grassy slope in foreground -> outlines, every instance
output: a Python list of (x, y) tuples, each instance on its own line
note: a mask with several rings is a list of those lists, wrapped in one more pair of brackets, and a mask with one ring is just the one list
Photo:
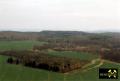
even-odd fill
[[(102, 80), (98, 79), (98, 67), (96, 68), (94, 68), (84, 72), (85, 71), (79, 70), (78, 72), (74, 73), (67, 74), (63, 74), (52, 72), (47, 71), (43, 70), (30, 68), (21, 66), (22, 65), (15, 65), (7, 64), (6, 61), (7, 57), (5, 56), (0, 56), (0, 81), (112, 81), (114, 80)], [(105, 67), (110, 68), (108, 67), (112, 68), (110, 67), (119, 68), (120, 66), (120, 64), (111, 63), (106, 61), (105, 61), (103, 65), (100, 67)], [(116, 80), (115, 81), (120, 81), (120, 79)]]

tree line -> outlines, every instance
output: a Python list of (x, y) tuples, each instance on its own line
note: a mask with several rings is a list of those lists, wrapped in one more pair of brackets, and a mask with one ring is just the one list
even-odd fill
[(82, 66), (86, 64), (87, 62), (88, 64), (88, 61), (78, 60), (80, 59), (75, 59), (64, 57), (60, 57), (52, 55), (49, 55), (43, 52), (27, 51), (7, 51), (3, 52), (0, 54), (5, 55), (9, 57), (7, 60), (8, 63), (13, 64), (21, 64), (25, 66), (34, 68), (43, 69), (51, 71), (59, 72), (63, 73), (77, 69), (82, 68)]

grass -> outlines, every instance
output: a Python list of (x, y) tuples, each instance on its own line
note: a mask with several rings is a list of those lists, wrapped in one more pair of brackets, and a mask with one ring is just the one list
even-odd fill
[(35, 45), (40, 45), (46, 42), (33, 41), (0, 41), (0, 50), (20, 50), (29, 49), (33, 49), (31, 48)]
[[(39, 69), (35, 69), (27, 67), (25, 67), (21, 65), (7, 64), (6, 61), (7, 57), (5, 56), (0, 56), (0, 81), (115, 81), (113, 80), (103, 80), (105, 79), (100, 80), (98, 77), (98, 68), (96, 68), (89, 70), (85, 72), (81, 70), (80, 70), (76, 73), (64, 74), (59, 73), (51, 72), (44, 70)], [(120, 67), (120, 64), (115, 64), (107, 62), (106, 62), (100, 67), (104, 67), (111, 68), (111, 67), (118, 68)], [(116, 81), (120, 81), (120, 79), (116, 79), (118, 80), (114, 80)]]
[(98, 55), (97, 54), (93, 54), (89, 53), (80, 52), (66, 51), (59, 52), (55, 51), (49, 51), (48, 54), (58, 56), (68, 57), (73, 58), (77, 58), (83, 60), (90, 60), (98, 58)]
[[(7, 64), (6, 61), (6, 59), (9, 57), (3, 56), (0, 55), (0, 81), (120, 81), (120, 78), (116, 80), (113, 80), (99, 79), (98, 75), (99, 73), (98, 71), (100, 67), (103, 68), (118, 68), (119, 72), (119, 76), (120, 74), (120, 63), (116, 63), (118, 64), (112, 62), (106, 61), (104, 61), (103, 65), (99, 67), (93, 68), (91, 67), (93, 67), (99, 64), (99, 61), (94, 64), (87, 67), (85, 69), (91, 68), (93, 69), (91, 69), (87, 71), (79, 70), (75, 73), (74, 72), (72, 73), (64, 74), (52, 72), (44, 70), (31, 68), (22, 66), (22, 65)], [(12, 49), (17, 50), (28, 49), (32, 49), (33, 44), (34, 45), (42, 44), (45, 42), (31, 41), (0, 41), (0, 50), (10, 50)], [(82, 60), (88, 60), (97, 59), (98, 57), (98, 55), (94, 54), (86, 53), (82, 53), (69, 51), (59, 52), (53, 51), (49, 51), (49, 54), (53, 55), (62, 56), (73, 58), (78, 58)]]

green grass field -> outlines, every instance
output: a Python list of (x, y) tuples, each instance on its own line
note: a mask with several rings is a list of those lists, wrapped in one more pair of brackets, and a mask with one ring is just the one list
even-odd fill
[[(83, 60), (87, 60), (86, 59), (90, 60), (95, 59), (93, 63), (94, 64), (89, 64), (83, 69), (78, 70), (65, 74), (52, 72), (44, 70), (31, 68), (22, 66), (22, 65), (7, 64), (6, 62), (7, 56), (1, 56), (0, 54), (0, 81), (120, 81), (120, 78), (116, 80), (111, 80), (99, 79), (98, 75), (99, 73), (98, 71), (100, 67), (103, 68), (103, 67), (108, 68), (118, 68), (119, 72), (119, 76), (120, 74), (120, 64), (104, 60), (103, 63), (99, 58), (97, 61), (98, 56), (94, 54), (85, 53), (71, 52), (66, 51), (64, 52), (49, 51), (49, 54), (60, 56), (64, 56), (68, 57), (79, 58)], [(4, 41), (0, 42), (0, 50), (7, 50), (14, 49), (18, 50), (27, 49), (32, 49), (32, 46), (36, 44), (43, 44), (43, 42), (29, 41), (19, 41), (3, 42)]]
[(75, 58), (83, 60), (90, 60), (98, 58), (98, 55), (96, 54), (86, 53), (80, 52), (66, 51), (59, 52), (55, 51), (49, 51), (48, 54), (57, 56), (66, 57)]
[[(5, 56), (0, 56), (0, 81), (113, 81), (115, 80), (100, 80), (98, 77), (98, 69), (99, 67), (95, 68), (90, 67), (91, 69), (86, 71), (82, 70), (78, 70), (78, 71), (72, 73), (72, 72), (67, 74), (63, 74), (59, 73), (51, 72), (45, 70), (35, 69), (27, 67), (25, 67), (21, 65), (7, 64), (6, 61), (7, 57)], [(116, 64), (110, 63), (105, 61), (103, 65), (101, 67), (103, 67), (112, 68), (110, 67), (119, 68), (120, 66), (120, 64)], [(99, 64), (100, 63), (96, 63), (95, 66)], [(119, 81), (120, 79), (116, 80), (115, 81)], [(120, 74), (120, 71), (119, 72)]]
[(29, 49), (33, 49), (31, 48), (35, 45), (40, 45), (45, 43), (46, 42), (33, 41), (0, 41), (0, 50), (20, 50)]

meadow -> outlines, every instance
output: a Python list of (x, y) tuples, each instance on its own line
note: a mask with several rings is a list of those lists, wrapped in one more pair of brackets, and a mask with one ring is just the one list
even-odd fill
[[(101, 80), (98, 77), (98, 68), (100, 67), (95, 68), (90, 67), (93, 69), (91, 69), (86, 71), (82, 70), (78, 70), (78, 71), (72, 73), (64, 74), (59, 73), (51, 72), (44, 70), (39, 69), (35, 69), (27, 67), (25, 67), (21, 65), (7, 64), (6, 61), (7, 57), (5, 56), (0, 56), (0, 81), (106, 81), (108, 81), (103, 79)], [(104, 62), (104, 63), (101, 67), (108, 67), (106, 68), (110, 67), (119, 68), (120, 66), (120, 64), (116, 64), (107, 62)], [(100, 63), (96, 63), (96, 64), (93, 65), (95, 66), (99, 64)], [(118, 80), (120, 79), (116, 80), (114, 81), (120, 81)]]
[(33, 46), (36, 45), (40, 45), (46, 43), (44, 42), (34, 41), (28, 40), (26, 41), (0, 41), (0, 50), (19, 50), (32, 49)]
[[(99, 58), (98, 60), (98, 56), (95, 54), (84, 53), (72, 52), (73, 51), (69, 52), (67, 51), (63, 52), (49, 51), (49, 54), (60, 56), (70, 57), (77, 58), (84, 60), (86, 59), (91, 60), (93, 59), (94, 61), (93, 65), (92, 63), (85, 67), (85, 68), (71, 72), (65, 74), (53, 72), (48, 71), (40, 69), (36, 69), (22, 66), (23, 65), (19, 65), (9, 64), (6, 62), (7, 56), (1, 56), (0, 54), (0, 81), (120, 81), (120, 78), (116, 80), (111, 80), (99, 79), (99, 75), (98, 77), (99, 71), (98, 73), (99, 68), (114, 68), (118, 68), (120, 74), (120, 64), (104, 60), (103, 63)], [(28, 49), (32, 49), (32, 46), (37, 44), (42, 44), (45, 42), (31, 41), (10, 41), (12, 42), (6, 41), (1, 41), (0, 44), (0, 50), (9, 50), (13, 49), (17, 50)]]
[(83, 60), (90, 60), (98, 58), (98, 54), (94, 54), (81, 52), (67, 51), (59, 51), (61, 52), (55, 51), (48, 51), (48, 54), (57, 56), (66, 57), (78, 59)]

